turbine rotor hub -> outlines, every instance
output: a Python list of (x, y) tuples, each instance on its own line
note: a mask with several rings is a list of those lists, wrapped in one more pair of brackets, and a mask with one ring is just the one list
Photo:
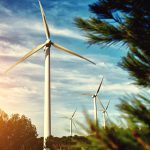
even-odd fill
[(52, 43), (51, 40), (48, 39), (46, 42), (46, 47), (50, 47)]
[(92, 98), (95, 98), (96, 96), (96, 94), (92, 95)]

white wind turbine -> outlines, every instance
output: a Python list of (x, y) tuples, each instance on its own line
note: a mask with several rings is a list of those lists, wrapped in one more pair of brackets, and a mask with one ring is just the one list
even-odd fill
[(102, 100), (98, 99), (99, 101), (99, 103), (102, 108), (102, 110), (101, 110), (103, 114), (103, 127), (106, 128), (106, 113), (108, 118), (108, 115), (107, 110), (110, 103), (110, 99), (108, 102), (106, 107), (105, 108), (101, 101)]
[(50, 83), (50, 51), (51, 45), (59, 50), (63, 51), (70, 54), (78, 57), (85, 60), (91, 62), (89, 63), (95, 64), (95, 63), (84, 57), (60, 45), (51, 41), (50, 38), (50, 33), (49, 28), (47, 23), (45, 14), (41, 4), (40, 0), (39, 1), (39, 3), (42, 16), (44, 28), (47, 40), (42, 44), (38, 45), (37, 47), (33, 49), (21, 58), (18, 61), (5, 71), (5, 73), (9, 72), (12, 69), (18, 64), (22, 62), (32, 55), (37, 52), (41, 49), (44, 48), (45, 52), (45, 92), (44, 109), (44, 140), (49, 136), (51, 135), (51, 100)]
[(81, 94), (87, 96), (92, 96), (94, 105), (94, 117), (95, 125), (99, 124), (98, 123), (97, 112), (97, 100), (98, 94), (100, 90), (101, 86), (103, 82), (103, 77), (96, 92), (94, 95), (88, 93), (84, 94)]
[(71, 117), (67, 117), (65, 116), (60, 118), (63, 118), (71, 120), (70, 121), (70, 136), (74, 135), (73, 134), (73, 124), (76, 129), (77, 129), (74, 121), (73, 118), (76, 112), (77, 108), (76, 108)]

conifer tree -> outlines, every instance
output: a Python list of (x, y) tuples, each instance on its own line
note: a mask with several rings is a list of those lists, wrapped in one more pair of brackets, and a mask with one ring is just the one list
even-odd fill
[(90, 19), (76, 18), (75, 21), (76, 25), (85, 32), (85, 34), (88, 39), (89, 44), (106, 44), (108, 47), (112, 44), (119, 44), (126, 45), (129, 49), (127, 56), (123, 57), (120, 66), (129, 72), (129, 73), (134, 80), (136, 84), (141, 85), (145, 87), (149, 87), (150, 85), (150, 28), (150, 9), (148, 0), (98, 0), (98, 1), (90, 5), (89, 6), (90, 11), (94, 14), (93, 17), (88, 18)]
[[(83, 30), (88, 38), (89, 44), (104, 44), (109, 47), (112, 44), (119, 44), (126, 45), (129, 49), (127, 56), (123, 57), (121, 63), (120, 61), (120, 66), (129, 72), (130, 76), (134, 79), (136, 84), (145, 87), (150, 88), (150, 53), (149, 49), (150, 45), (150, 12), (149, 1), (145, 0), (100, 0), (90, 5), (89, 4), (90, 11), (95, 15), (89, 19), (77, 18), (75, 20), (76, 25)], [(81, 147), (86, 150), (146, 150), (150, 150), (150, 97), (150, 93), (143, 93), (136, 95), (127, 95), (121, 98), (121, 103), (117, 106), (124, 115), (125, 125), (121, 127), (111, 121), (105, 130), (100, 127), (97, 128), (89, 117), (87, 117), (87, 121), (89, 125), (89, 128), (84, 127), (84, 128), (90, 136), (88, 137), (89, 143), (79, 142)]]

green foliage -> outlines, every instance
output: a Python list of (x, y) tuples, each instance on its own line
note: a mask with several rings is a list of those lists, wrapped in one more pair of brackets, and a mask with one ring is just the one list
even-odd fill
[[(150, 138), (149, 140), (150, 134), (150, 106), (150, 102), (149, 95), (141, 96), (143, 95), (139, 95), (137, 96), (127, 96), (123, 98), (122, 97), (122, 102), (118, 106), (121, 112), (124, 112), (124, 118), (127, 124), (127, 127), (120, 127), (112, 122), (110, 122), (106, 129), (104, 129), (100, 127), (97, 128), (91, 119), (87, 116), (87, 122), (89, 126), (89, 128), (84, 127), (87, 133), (91, 135), (86, 138), (90, 141), (87, 143), (80, 141), (80, 147), (81, 147), (85, 150), (143, 150), (145, 149), (150, 150)], [(129, 102), (126, 101), (129, 100)]]
[(122, 58), (122, 62), (119, 65), (126, 70), (129, 71), (129, 72), (132, 77), (132, 79), (134, 79), (138, 85), (143, 85), (147, 87), (149, 87), (150, 85), (150, 55), (146, 55), (139, 49), (135, 47), (130, 47), (130, 51), (128, 52), (127, 56)]
[(30, 150), (28, 149), (32, 148), (32, 150), (37, 150), (36, 144), (38, 143), (37, 137), (37, 133), (36, 128), (33, 124), (32, 126), (31, 120), (24, 116), (25, 115), (20, 116), (19, 114), (14, 114), (10, 117), (4, 112), (1, 109), (0, 112), (0, 150), (21, 150), (19, 149)]
[[(146, 87), (150, 87), (150, 53), (149, 49), (150, 45), (150, 9), (148, 0), (99, 0), (88, 7), (90, 8), (90, 11), (95, 15), (88, 19), (76, 18), (75, 21), (76, 25), (83, 30), (88, 38), (89, 44), (106, 44), (106, 46), (110, 46), (112, 44), (121, 44), (126, 45), (130, 48), (127, 56), (123, 57), (120, 66), (128, 71), (133, 79), (134, 79), (136, 84)], [(121, 103), (117, 106), (123, 115), (126, 126), (121, 127), (110, 121), (106, 128), (99, 127), (95, 126), (95, 123), (86, 115), (88, 127), (83, 125), (80, 126), (87, 132), (88, 136), (58, 137), (48, 137), (46, 145), (52, 150), (100, 150), (150, 150), (150, 103), (149, 94), (143, 94), (141, 95), (128, 95), (122, 98)], [(0, 150), (43, 150), (43, 138), (37, 138), (36, 128), (26, 116), (15, 114), (10, 117), (0, 109)]]
[(51, 150), (55, 150), (59, 149), (64, 150), (69, 150), (67, 149), (72, 150), (81, 150), (81, 149), (80, 145), (78, 148), (77, 143), (80, 141), (85, 141), (83, 142), (88, 143), (88, 139), (86, 137), (80, 136), (75, 135), (75, 136), (70, 137), (72, 136), (65, 137), (67, 136), (59, 137), (55, 137), (51, 136), (47, 138), (47, 144), (46, 142), (47, 148), (50, 148)]
[[(82, 128), (87, 132), (88, 136), (84, 136), (62, 137), (52, 137), (52, 136), (47, 139), (47, 146), (52, 150), (62, 149), (63, 150), (122, 150), (150, 150), (150, 138), (149, 140), (150, 134), (150, 98), (149, 100), (150, 95), (148, 94), (138, 95), (126, 96), (121, 99), (121, 103), (117, 106), (123, 114), (124, 119), (126, 122), (127, 126), (120, 127), (116, 124), (112, 122), (107, 123), (106, 129), (99, 127), (95, 126), (94, 121), (90, 119), (87, 115), (85, 115), (87, 120), (88, 127), (83, 125), (82, 124)], [(0, 110), (0, 149), (3, 150), (13, 150), (11, 149), (19, 150), (21, 149), (28, 150), (31, 148), (33, 150), (43, 150), (43, 138), (37, 138), (36, 128), (31, 123), (30, 119), (26, 118), (24, 115), (20, 116), (17, 114), (15, 114), (10, 117), (4, 112)]]
[[(125, 97), (121, 98), (122, 102), (120, 106), (119, 104), (118, 107), (120, 110), (121, 111), (125, 113), (126, 115), (124, 117), (127, 121), (128, 119), (128, 123), (130, 123), (130, 122), (137, 127), (141, 126), (144, 127), (148, 127), (146, 128), (150, 127), (150, 101), (149, 97), (150, 95), (148, 94), (144, 94), (142, 95), (133, 95), (123, 96)], [(141, 124), (138, 124), (139, 123)]]
[(120, 64), (120, 66), (128, 71), (133, 79), (134, 79), (136, 84), (148, 87), (150, 86), (150, 53), (149, 49), (150, 45), (150, 12), (149, 1), (145, 0), (125, 0), (127, 1), (121, 0), (99, 0), (89, 6), (90, 10), (94, 15), (88, 19), (78, 18), (75, 19), (75, 23), (79, 28), (85, 32), (85, 36), (89, 38), (88, 39), (89, 44), (106, 44), (108, 47), (112, 44), (120, 44), (126, 45), (130, 48), (127, 56), (123, 57), (122, 61)]
[[(117, 106), (122, 113), (123, 113), (122, 117), (123, 117), (125, 122), (126, 123), (121, 126), (119, 126), (111, 121), (110, 120), (107, 124), (106, 129), (103, 128), (99, 126), (97, 127), (92, 119), (86, 114), (85, 113), (87, 123), (83, 124), (81, 124), (81, 130), (83, 129), (89, 135), (87, 136), (82, 136), (64, 137), (60, 138), (56, 137), (49, 137), (47, 140), (47, 146), (53, 150), (57, 149), (68, 150), (122, 150), (150, 150), (150, 138), (149, 140), (150, 134), (150, 100), (149, 98), (150, 96), (147, 92), (146, 94), (140, 95), (130, 95), (126, 96), (121, 99), (121, 103)], [(87, 126), (88, 123), (88, 128)]]
[[(150, 53), (149, 49), (150, 45), (150, 12), (149, 1), (145, 0), (99, 0), (88, 7), (90, 8), (90, 11), (95, 15), (88, 19), (76, 18), (75, 21), (76, 25), (85, 32), (85, 36), (87, 36), (89, 44), (102, 44), (108, 46), (112, 44), (119, 44), (126, 45), (129, 49), (127, 56), (123, 57), (121, 62), (119, 65), (124, 69), (128, 71), (132, 79), (134, 79), (136, 84), (146, 87), (150, 87)], [(125, 114), (123, 115), (126, 126), (121, 127), (111, 122), (107, 126), (106, 130), (99, 127), (97, 128), (91, 119), (87, 115), (87, 120), (89, 128), (84, 127), (85, 131), (91, 136), (87, 137), (89, 141), (89, 143), (80, 142), (81, 146), (86, 150), (124, 150), (143, 150), (145, 149), (150, 150), (150, 139), (149, 141), (150, 133), (150, 103), (149, 94), (145, 94), (141, 95), (128, 95), (122, 98), (122, 102), (118, 105), (118, 109)]]

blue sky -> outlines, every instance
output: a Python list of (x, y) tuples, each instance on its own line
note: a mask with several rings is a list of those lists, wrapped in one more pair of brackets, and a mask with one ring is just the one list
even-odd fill
[[(112, 45), (111, 47), (103, 48), (99, 45), (94, 45), (89, 48), (83, 33), (74, 24), (73, 19), (78, 16), (85, 18), (92, 15), (88, 10), (88, 5), (96, 1), (92, 0), (83, 1), (77, 0), (75, 2), (72, 0), (41, 0), (44, 8), (51, 33), (52, 40), (80, 54), (89, 58), (98, 64), (95, 66), (72, 56), (60, 52), (53, 48), (51, 50), (51, 63), (52, 67), (51, 71), (52, 79), (52, 134), (55, 136), (69, 135), (68, 128), (69, 130), (69, 121), (61, 118), (60, 117), (65, 115), (70, 116), (76, 107), (78, 108), (74, 119), (80, 122), (84, 122), (84, 117), (82, 113), (84, 107), (92, 117), (93, 105), (92, 99), (89, 97), (84, 97), (80, 95), (83, 93), (89, 92), (94, 94), (103, 75), (104, 77), (104, 82), (100, 92), (99, 96), (104, 104), (105, 105), (110, 98), (111, 100), (110, 106), (108, 109), (109, 117), (114, 120), (118, 120), (119, 113), (115, 105), (119, 103), (119, 97), (123, 96), (126, 93), (138, 93), (139, 89), (130, 83), (134, 82), (130, 79), (127, 73), (117, 66), (117, 64), (126, 53), (128, 48)], [(30, 50), (45, 41), (45, 36), (43, 28), (41, 14), (37, 0), (28, 0), (24, 1), (18, 0), (13, 1), (7, 0), (0, 0), (0, 16), (1, 20), (0, 25), (0, 65), (1, 63), (0, 72), (0, 108), (10, 114), (15, 113), (24, 114), (32, 120), (33, 124), (36, 124), (39, 136), (43, 136), (43, 120), (44, 74), (44, 54), (43, 50), (34, 55), (24, 62), (16, 67), (8, 76), (4, 76), (3, 73), (9, 66)], [(100, 111), (98, 114), (100, 125), (102, 122), (102, 115)]]

